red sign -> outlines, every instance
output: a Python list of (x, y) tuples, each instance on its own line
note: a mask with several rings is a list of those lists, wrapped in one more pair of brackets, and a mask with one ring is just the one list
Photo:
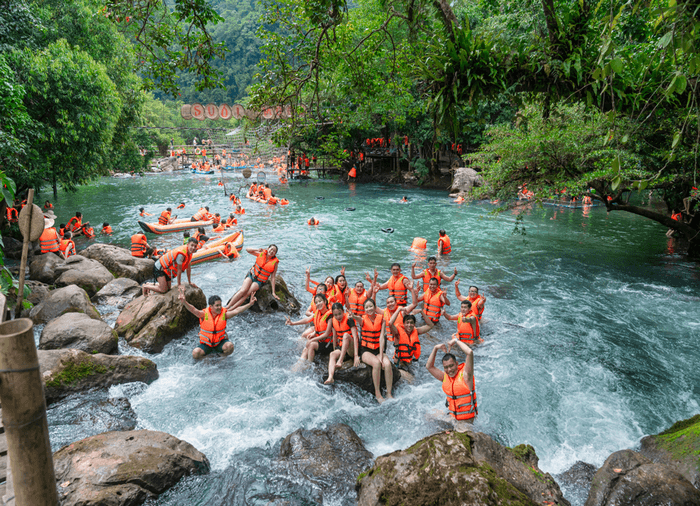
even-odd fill
[(230, 107), (226, 104), (222, 104), (219, 108), (219, 115), (221, 119), (225, 120), (229, 120), (232, 116), (232, 112)]

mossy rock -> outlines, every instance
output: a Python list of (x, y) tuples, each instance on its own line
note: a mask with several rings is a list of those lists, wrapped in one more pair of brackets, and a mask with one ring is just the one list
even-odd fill
[(656, 435), (648, 436), (642, 439), (640, 453), (654, 461), (664, 463), (673, 467), (691, 482), (696, 488), (700, 488), (700, 413), (690, 418), (674, 423), (671, 427)]

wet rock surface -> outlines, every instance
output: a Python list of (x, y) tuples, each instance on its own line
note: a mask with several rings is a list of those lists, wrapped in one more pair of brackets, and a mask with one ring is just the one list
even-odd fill
[(210, 465), (206, 456), (188, 443), (163, 432), (141, 430), (122, 432), (108, 432), (78, 441), (64, 447), (55, 453), (53, 457), (59, 495), (62, 506), (129, 506), (143, 503), (147, 499), (156, 497), (170, 488), (186, 475), (209, 473)]
[(275, 299), (272, 295), (271, 285), (268, 280), (255, 294), (257, 302), (249, 309), (254, 312), (274, 312), (281, 311), (289, 314), (298, 312), (301, 306), (299, 302), (289, 290), (282, 276), (277, 275), (276, 280), (275, 292), (279, 299)]
[(653, 462), (639, 453), (631, 450), (621, 450), (610, 455), (603, 465), (595, 474), (585, 506), (651, 506), (655, 505), (676, 506), (688, 506), (700, 504), (700, 491), (693, 487), (691, 483), (677, 471), (670, 466)]
[(501, 445), (485, 434), (470, 431), (464, 432), (448, 431), (424, 438), (408, 449), (391, 453), (377, 458), (374, 466), (358, 479), (358, 505), (403, 504), (407, 506), (428, 504), (459, 505), (509, 504), (532, 505), (549, 503), (568, 505), (559, 488), (550, 475), (541, 471), (537, 466), (538, 458), (530, 445), (520, 445), (511, 449)]
[(83, 313), (94, 319), (100, 319), (100, 315), (90, 301), (87, 293), (82, 288), (72, 285), (51, 291), (46, 299), (32, 309), (30, 313), (30, 317), (36, 324), (41, 323), (45, 323), (66, 313)]
[(641, 441), (640, 453), (653, 461), (669, 465), (691, 482), (695, 488), (700, 489), (700, 413), (689, 419), (677, 422), (673, 426), (659, 434), (645, 437)]
[(47, 410), (50, 437), (52, 449), (56, 450), (78, 439), (92, 436), (109, 431), (126, 431), (135, 429), (137, 424), (137, 416), (131, 407), (129, 400), (124, 397), (110, 397), (106, 389), (94, 389), (89, 391), (74, 394), (50, 406)]
[(127, 278), (117, 278), (103, 287), (93, 298), (94, 302), (115, 307), (121, 309), (132, 300), (141, 294), (141, 289), (140, 285), (137, 281)]
[(346, 424), (334, 424), (324, 430), (318, 429), (311, 430), (299, 429), (286, 437), (281, 444), (278, 464), (285, 466), (291, 471), (299, 474), (320, 488), (324, 502), (333, 497), (346, 497), (354, 489), (357, 476), (371, 465), (372, 455), (365, 447), (358, 435)]
[(593, 478), (597, 470), (595, 466), (578, 460), (573, 466), (564, 472), (554, 476), (562, 491), (572, 504), (583, 505), (587, 499)]
[[(342, 367), (337, 369), (334, 374), (334, 379), (336, 383), (350, 383), (373, 395), (375, 392), (372, 377), (372, 368), (361, 362), (358, 367), (354, 367), (353, 359), (346, 356), (346, 360), (343, 363)], [(322, 381), (325, 381), (328, 377), (328, 366), (329, 356), (316, 354), (315, 361), (318, 366), (323, 372)], [(400, 371), (395, 364), (392, 364), (393, 380), (392, 393), (396, 385), (403, 381), (403, 377)], [(381, 392), (383, 396), (386, 391), (386, 383), (383, 369), (380, 375)]]
[(107, 324), (100, 320), (93, 319), (83, 313), (68, 313), (50, 321), (42, 330), (38, 348), (42, 350), (51, 350), (68, 348), (77, 349), (89, 353), (96, 353), (113, 354), (118, 352), (118, 337), (115, 331)]
[(60, 264), (56, 264), (54, 268), (54, 273), (57, 277), (54, 284), (58, 287), (62, 287), (70, 285), (76, 285), (82, 288), (91, 296), (95, 295), (101, 288), (113, 280), (114, 276), (101, 264), (97, 261), (88, 259), (80, 255), (75, 255), (70, 257)]
[(36, 256), (29, 264), (29, 278), (33, 280), (52, 285), (57, 277), (55, 273), (55, 267), (63, 263), (63, 259), (57, 255), (52, 253), (48, 253)]
[[(178, 299), (179, 289), (175, 287), (165, 294), (150, 293), (148, 297), (139, 296), (127, 305), (117, 319), (115, 329), (119, 336), (123, 336), (130, 345), (150, 353), (160, 353), (166, 344), (172, 340), (183, 336), (185, 332), (198, 325), (198, 319), (188, 311)], [(185, 284), (185, 299), (197, 309), (204, 309), (207, 304), (205, 296), (202, 290)]]
[(115, 278), (128, 278), (140, 282), (152, 279), (154, 260), (145, 258), (132, 257), (130, 250), (109, 244), (97, 243), (99, 244), (93, 244), (80, 252), (83, 257), (97, 261), (112, 273)]
[(55, 402), (71, 394), (97, 388), (106, 388), (113, 385), (132, 382), (150, 383), (158, 378), (158, 371), (155, 363), (143, 357), (106, 355), (102, 354), (90, 354), (77, 350), (38, 350), (39, 362), (47, 405)]

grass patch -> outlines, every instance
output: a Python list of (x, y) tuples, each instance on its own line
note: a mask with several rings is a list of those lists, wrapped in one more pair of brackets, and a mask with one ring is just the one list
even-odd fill
[(103, 374), (107, 372), (107, 367), (100, 365), (96, 365), (88, 361), (77, 363), (69, 362), (64, 369), (51, 380), (47, 382), (46, 386), (55, 388), (69, 385), (89, 376), (96, 374)]

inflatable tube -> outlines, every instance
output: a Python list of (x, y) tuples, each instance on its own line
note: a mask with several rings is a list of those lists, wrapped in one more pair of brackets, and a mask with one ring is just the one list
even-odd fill
[(411, 248), (414, 249), (426, 249), (427, 245), (427, 240), (423, 238), (417, 237), (413, 239), (413, 242)]
[(388, 233), (393, 233), (394, 231), (394, 229), (392, 228), (385, 228), (380, 230), (383, 232)]
[(207, 227), (212, 225), (213, 221), (194, 221), (196, 222), (186, 221), (181, 222), (179, 221), (169, 225), (161, 225), (157, 223), (147, 223), (139, 221), (138, 224), (144, 232), (153, 233), (159, 235), (169, 233), (175, 233), (199, 227)]
[(348, 207), (344, 209), (347, 211), (355, 211), (356, 208), (352, 207)]

